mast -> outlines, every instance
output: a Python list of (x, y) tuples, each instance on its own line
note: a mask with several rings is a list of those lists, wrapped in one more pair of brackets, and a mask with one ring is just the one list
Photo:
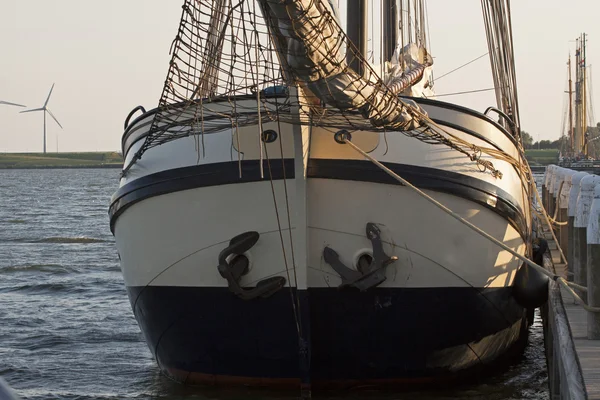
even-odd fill
[(412, 32), (411, 9), (411, 5), (410, 0), (407, 0), (407, 7), (408, 17), (407, 15), (408, 23), (408, 44), (411, 44), (412, 42)]
[(581, 99), (582, 105), (582, 124), (581, 143), (583, 155), (587, 157), (587, 140), (586, 136), (587, 130), (587, 88), (586, 55), (586, 35), (587, 34), (583, 33), (582, 37), (582, 59), (581, 63), (582, 75), (582, 95)]
[(573, 149), (575, 157), (579, 154), (581, 150), (580, 142), (581, 132), (581, 93), (580, 66), (581, 59), (580, 52), (580, 40), (578, 37), (576, 40), (576, 66), (575, 70), (576, 74), (575, 81), (575, 120), (574, 143)]
[[(404, 0), (400, 0), (400, 7), (399, 11), (400, 17), (400, 32), (399, 32), (401, 40), (401, 49), (403, 50), (405, 46), (404, 31), (405, 31), (404, 12), (404, 8), (403, 6)], [(398, 60), (401, 66), (401, 70), (405, 72), (405, 64), (404, 60), (403, 51), (402, 50), (399, 54), (400, 60)]]
[[(367, 8), (367, 0), (348, 0), (347, 13), (347, 34), (349, 39), (357, 48), (362, 58), (366, 60), (367, 54), (368, 33)], [(347, 62), (351, 68), (359, 74), (363, 74), (366, 68), (359, 59), (355, 57), (353, 51), (346, 51)]]
[(571, 66), (571, 57), (569, 53), (568, 66), (568, 72), (569, 82), (568, 80), (569, 89), (568, 94), (569, 92), (569, 153), (573, 152), (574, 131), (573, 122), (573, 113), (572, 106), (573, 102), (572, 95), (572, 89)]
[(383, 14), (382, 18), (384, 23), (383, 32), (384, 53), (383, 62), (391, 60), (398, 41), (398, 22), (396, 0), (383, 0)]
[(582, 154), (587, 156), (587, 140), (586, 136), (587, 128), (587, 84), (586, 61), (586, 35), (584, 32), (576, 41), (576, 52), (575, 103), (575, 128), (574, 151), (576, 155)]

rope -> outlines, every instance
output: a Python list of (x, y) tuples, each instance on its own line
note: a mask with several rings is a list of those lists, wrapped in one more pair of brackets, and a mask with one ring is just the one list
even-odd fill
[(451, 74), (463, 68), (480, 59), (489, 54), (489, 51), (484, 54), (460, 66), (436, 78), (436, 81), (438, 81), (442, 78)]
[(489, 234), (468, 221), (416, 187), (406, 180), (388, 168), (354, 144), (346, 137), (343, 137), (343, 142), (349, 145), (356, 151), (369, 160), (393, 178), (408, 188), (412, 190), (429, 202), (447, 214), (472, 230), (508, 252), (529, 266), (553, 280), (557, 281), (567, 289), (577, 300), (581, 302), (583, 307), (588, 311), (593, 312), (600, 312), (600, 307), (593, 307), (587, 306), (583, 300), (569, 287), (569, 282), (531, 261)]
[[(261, 143), (264, 147), (270, 184), (276, 217), (277, 221), (280, 240), (284, 261), (287, 278), (289, 285), (292, 305), (297, 332), (300, 336), (302, 331), (301, 326), (301, 322), (297, 308), (297, 300), (292, 289), (289, 269), (281, 224), (274, 185), (270, 160), (265, 144)], [(291, 224), (287, 227), (291, 232)], [(288, 209), (288, 215), (289, 213), (289, 207)]]
[[(562, 191), (563, 186), (565, 182), (566, 181), (562, 181), (558, 191), (559, 195), (557, 197), (557, 203), (555, 208), (555, 212), (553, 217), (548, 216), (549, 221), (555, 226), (566, 226), (568, 223), (568, 221), (557, 221), (557, 218), (560, 207), (560, 194)], [(537, 210), (533, 209), (537, 212), (539, 211)]]
[(512, 26), (509, 0), (482, 0), (481, 3), (493, 77), (496, 90), (496, 99), (498, 107), (513, 119), (515, 126), (514, 131), (516, 136), (520, 134), (520, 123), (514, 57), (512, 34)]
[[(429, 144), (442, 144), (460, 152), (500, 179), (500, 174), (491, 161), (481, 159), (482, 153), (510, 163), (520, 170), (520, 161), (501, 151), (479, 147), (465, 141), (434, 125), (424, 112), (394, 95), (347, 37), (334, 17), (322, 1), (308, 2), (286, 7), (287, 15), (276, 15), (271, 11), (278, 6), (269, 2), (260, 2), (253, 7), (240, 0), (184, 0), (182, 15), (177, 35), (171, 47), (171, 61), (158, 108), (149, 131), (141, 147), (122, 171), (123, 177), (148, 149), (182, 137), (208, 134), (221, 132), (226, 128), (252, 126), (275, 120), (298, 124), (297, 118), (290, 111), (295, 105), (326, 117), (310, 124), (338, 129), (383, 131), (398, 130), (403, 134)], [(330, 71), (353, 77), (355, 73), (345, 62), (344, 51), (360, 60), (366, 69), (361, 79), (352, 81), (356, 90), (344, 89), (346, 100), (340, 100), (340, 88), (328, 82)], [(313, 79), (305, 80), (304, 70), (288, 64), (287, 44), (290, 40), (303, 42), (298, 57), (305, 56), (317, 63), (310, 69), (320, 86), (308, 91), (307, 85), (314, 85)], [(302, 102), (287, 95), (283, 102), (274, 105), (272, 97), (259, 94), (261, 90), (284, 85), (288, 87), (300, 85), (306, 95)], [(420, 12), (415, 2), (415, 15), (420, 15), (415, 24), (415, 42), (426, 44), (428, 38), (425, 34), (424, 2), (419, 2)], [(241, 103), (239, 97), (250, 95), (255, 96), (257, 104)], [(403, 113), (407, 121), (416, 120), (411, 129), (396, 117)], [(281, 29), (281, 23), (289, 25), (291, 29)], [(308, 17), (308, 10), (318, 18)]]
[(450, 96), (467, 94), (483, 92), (495, 90), (497, 88), (492, 87), (492, 88), (481, 89), (473, 90), (459, 92), (440, 94), (436, 94), (435, 97), (439, 97)]
[[(280, 133), (279, 143), (281, 159), (283, 175), (283, 182), (285, 198), (287, 219), (288, 221), (288, 225), (290, 228), (288, 231), (291, 251), (292, 265), (294, 276), (294, 283), (297, 289), (298, 280), (297, 275), (297, 271), (295, 259), (294, 247), (292, 229), (291, 216), (289, 202), (289, 198), (287, 186), (287, 179), (283, 147), (283, 135), (281, 134), (282, 130), (280, 121), (277, 119), (278, 132)], [(299, 298), (296, 295), (296, 307), (300, 309)], [(276, 99), (276, 105), (279, 100)]]
[(564, 183), (564, 181), (561, 181), (561, 183), (559, 187), (557, 199), (557, 203), (555, 207), (554, 216), (553, 214), (552, 220), (556, 220), (556, 218), (557, 218), (560, 206), (560, 194), (562, 190)]
[[(548, 227), (554, 241), (558, 244), (559, 242), (552, 228), (552, 224), (550, 219), (541, 199), (534, 180), (533, 184), (534, 188), (533, 192), (534, 192), (537, 203), (541, 205), (541, 210), (543, 211), (542, 215), (543, 215)], [(557, 245), (557, 249), (560, 251), (561, 259), (565, 262), (565, 266), (568, 266), (567, 258), (564, 253), (561, 247)], [(532, 174), (529, 164), (527, 164), (527, 168), (528, 168), (530, 173)]]

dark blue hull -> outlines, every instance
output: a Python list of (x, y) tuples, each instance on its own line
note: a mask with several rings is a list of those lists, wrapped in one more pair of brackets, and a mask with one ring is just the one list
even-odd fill
[(420, 382), (449, 379), (477, 374), (522, 347), (526, 338), (525, 311), (513, 300), (511, 288), (478, 289), (474, 288), (376, 288), (363, 293), (351, 290), (341, 291), (332, 288), (314, 289), (299, 292), (300, 307), (297, 311), (309, 350), (308, 371), (302, 371), (299, 355), (298, 327), (289, 289), (285, 288), (266, 299), (242, 301), (229, 292), (227, 288), (201, 287), (127, 287), (137, 320), (161, 369), (173, 378), (185, 383), (272, 385), (297, 385), (307, 372), (313, 385), (341, 385)]

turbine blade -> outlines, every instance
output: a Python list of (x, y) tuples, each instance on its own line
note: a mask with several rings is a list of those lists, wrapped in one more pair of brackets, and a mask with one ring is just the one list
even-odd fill
[(32, 109), (19, 112), (22, 113), (26, 113), (31, 112), (42, 111), (45, 109), (43, 108), (38, 108), (36, 109)]
[(0, 101), (0, 105), (8, 105), (22, 107), (26, 107), (25, 105), (17, 104), (18, 103), (13, 103), (5, 101)]
[(53, 90), (55, 84), (53, 82), (53, 84), (50, 91), (48, 96), (46, 102), (45, 102), (43, 107), (45, 108), (46, 107), (48, 103)]
[(46, 110), (50, 115), (56, 122), (61, 128), (62, 129), (64, 129), (57, 119), (56, 118), (48, 108), (46, 108)]

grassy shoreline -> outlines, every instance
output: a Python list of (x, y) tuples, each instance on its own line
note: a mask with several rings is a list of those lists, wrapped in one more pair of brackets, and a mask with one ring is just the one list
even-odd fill
[[(0, 169), (52, 169), (81, 168), (122, 168), (123, 164), (123, 159), (120, 153), (116, 152), (72, 152), (68, 153), (0, 153)], [(558, 162), (558, 150), (552, 149), (528, 149), (525, 152), (530, 165), (546, 165)]]
[(79, 168), (121, 168), (123, 164), (122, 156), (116, 152), (71, 152), (69, 153), (0, 153), (0, 169), (56, 169)]
[(538, 165), (545, 165), (554, 164), (558, 162), (558, 158), (559, 152), (557, 149), (540, 149), (542, 150), (534, 149), (526, 149), (525, 154), (528, 161), (531, 166)]

